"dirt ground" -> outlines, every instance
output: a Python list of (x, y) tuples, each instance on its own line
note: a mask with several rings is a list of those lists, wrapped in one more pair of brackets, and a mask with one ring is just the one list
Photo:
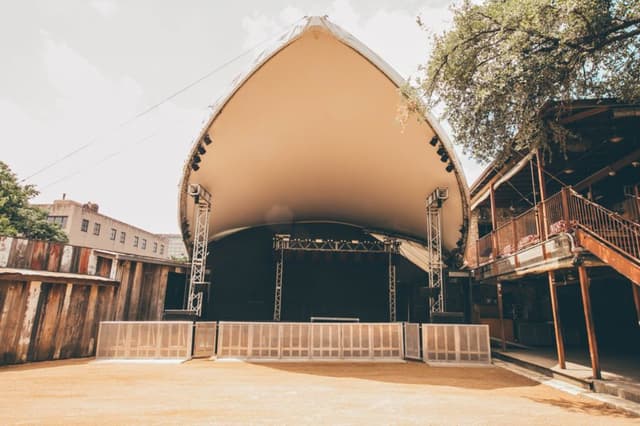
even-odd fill
[(181, 364), (117, 364), (78, 360), (38, 363), (0, 368), (0, 424), (127, 424), (138, 423), (186, 424), (530, 424), (592, 425), (639, 424), (640, 420), (587, 398), (574, 396), (532, 381), (497, 367), (478, 368), (432, 367), (417, 363), (339, 364), (280, 363), (258, 364), (196, 360)]

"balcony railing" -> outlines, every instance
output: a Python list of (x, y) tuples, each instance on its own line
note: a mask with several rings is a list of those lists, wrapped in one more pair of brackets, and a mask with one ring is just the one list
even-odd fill
[(477, 240), (476, 253), (476, 267), (486, 264), (500, 257), (513, 254), (520, 250), (544, 240), (549, 237), (578, 228), (582, 229), (594, 235), (635, 260), (640, 261), (640, 224), (626, 219), (596, 203), (590, 201), (580, 195), (569, 187), (565, 187), (560, 191), (517, 217), (502, 225), (495, 230)]

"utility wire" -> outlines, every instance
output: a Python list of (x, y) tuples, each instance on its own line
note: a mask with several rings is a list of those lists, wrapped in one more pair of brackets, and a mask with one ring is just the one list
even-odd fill
[(85, 172), (89, 170), (93, 170), (95, 166), (97, 166), (120, 154), (131, 147), (139, 145), (149, 140), (157, 134), (157, 132), (155, 132), (142, 138), (131, 144), (128, 144), (123, 148), (118, 151), (114, 152), (91, 164), (89, 167), (78, 170), (62, 177), (48, 184), (41, 188), (43, 190), (69, 178)]
[[(86, 143), (73, 150), (67, 154), (47, 164), (30, 175), (20, 180), (23, 182), (36, 176), (93, 145), (103, 137), (127, 125), (141, 117), (153, 111), (165, 103), (171, 100), (200, 83), (251, 52), (259, 46), (281, 36), (281, 31), (277, 34), (269, 37), (255, 44), (246, 50), (203, 75), (194, 81), (190, 83), (142, 111), (136, 114), (114, 126), (105, 130), (100, 136), (96, 136)], [(54, 182), (44, 187), (46, 188), (61, 180), (59, 179)], [(296, 25), (303, 17), (295, 21), (292, 25)]]

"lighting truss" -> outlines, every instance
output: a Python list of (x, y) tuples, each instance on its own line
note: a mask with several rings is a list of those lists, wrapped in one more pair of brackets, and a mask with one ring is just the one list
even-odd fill
[(396, 239), (386, 239), (382, 241), (336, 240), (314, 239), (296, 239), (287, 234), (275, 234), (274, 239), (274, 250), (278, 251), (276, 263), (276, 277), (273, 321), (280, 321), (281, 317), (284, 259), (284, 251), (344, 252), (349, 253), (388, 253), (388, 265), (389, 317), (391, 322), (396, 322), (396, 267), (393, 263), (393, 255), (399, 252), (400, 241)]
[[(442, 256), (442, 236), (441, 209), (442, 205), (448, 198), (448, 188), (437, 188), (427, 199), (426, 205), (427, 221), (427, 239), (429, 279), (429, 286), (432, 290), (430, 301), (430, 312), (443, 312), (445, 308), (444, 287), (443, 282), (444, 276)], [(437, 296), (433, 296), (437, 290)]]
[(195, 227), (193, 248), (187, 305), (187, 310), (199, 317), (201, 316), (203, 300), (203, 289), (210, 284), (205, 281), (208, 240), (209, 219), (211, 208), (211, 195), (205, 188), (197, 184), (189, 185), (188, 194), (194, 198), (194, 217)]

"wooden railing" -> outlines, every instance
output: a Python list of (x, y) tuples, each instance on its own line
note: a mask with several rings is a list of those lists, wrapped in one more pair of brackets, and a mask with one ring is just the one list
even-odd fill
[(568, 232), (576, 228), (584, 229), (614, 247), (628, 256), (640, 262), (640, 224), (626, 219), (596, 203), (588, 200), (570, 188), (566, 187), (560, 191), (519, 216), (502, 225), (495, 230), (477, 240), (476, 255), (476, 267), (486, 264), (502, 256), (507, 256), (559, 233)]
[(615, 213), (581, 196), (573, 191), (571, 191), (568, 197), (568, 212), (569, 222), (571, 226), (578, 227), (589, 232), (605, 242), (621, 251), (628, 256), (640, 262), (640, 224), (626, 219)]

